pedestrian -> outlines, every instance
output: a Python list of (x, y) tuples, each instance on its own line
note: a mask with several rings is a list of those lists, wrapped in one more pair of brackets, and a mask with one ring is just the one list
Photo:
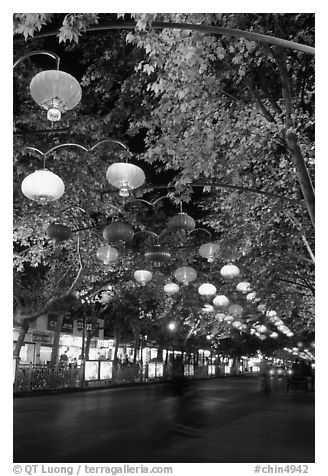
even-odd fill
[(269, 367), (266, 358), (263, 358), (261, 362), (260, 363), (260, 367), (261, 387), (261, 393), (268, 395), (271, 389), (270, 387), (269, 374)]

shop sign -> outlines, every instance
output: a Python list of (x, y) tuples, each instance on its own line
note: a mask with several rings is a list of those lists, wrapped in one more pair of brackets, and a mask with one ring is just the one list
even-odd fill
[[(62, 326), (61, 332), (68, 334), (66, 333), (72, 334), (73, 332), (73, 322), (65, 321), (64, 319)], [(53, 331), (55, 330), (57, 320), (56, 316), (49, 314), (48, 315), (48, 320), (47, 329)]]
[(51, 343), (51, 336), (42, 334), (33, 334), (32, 337), (32, 342), (49, 343)]

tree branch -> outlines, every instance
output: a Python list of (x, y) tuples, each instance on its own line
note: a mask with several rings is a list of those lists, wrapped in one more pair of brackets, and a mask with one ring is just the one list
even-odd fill
[(288, 72), (285, 51), (280, 48), (276, 50), (272, 49), (272, 53), (277, 65), (281, 83), (281, 87), (285, 108), (285, 134), (287, 146), (291, 154), (291, 158), (296, 171), (297, 176), (312, 224), (315, 225), (315, 204), (314, 189), (299, 145), (298, 138), (294, 130), (294, 122), (292, 118), (293, 110), (291, 87)]
[(262, 114), (267, 120), (267, 121), (272, 123), (276, 123), (276, 120), (266, 108), (263, 103), (255, 86), (251, 83), (249, 83), (249, 87), (252, 95), (257, 105), (259, 110)]

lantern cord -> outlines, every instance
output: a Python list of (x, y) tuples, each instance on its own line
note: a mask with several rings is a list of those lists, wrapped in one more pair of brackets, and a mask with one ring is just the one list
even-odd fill
[(91, 151), (97, 147), (101, 144), (108, 142), (115, 144), (117, 144), (121, 146), (121, 147), (129, 152), (130, 152), (129, 147), (128, 149), (127, 145), (120, 141), (113, 139), (104, 139), (95, 144), (94, 146), (89, 149)]
[(197, 231), (203, 231), (209, 234), (211, 240), (212, 238), (212, 236), (209, 230), (199, 227), (201, 228), (195, 228), (195, 229), (190, 231), (188, 234), (189, 235), (194, 232)]
[(56, 69), (59, 70), (60, 58), (57, 54), (54, 53), (47, 50), (41, 50), (37, 51), (34, 51), (27, 53), (19, 58), (14, 62), (13, 67), (14, 68), (23, 60), (27, 58), (35, 55), (39, 55), (41, 54), (49, 56), (56, 60)]

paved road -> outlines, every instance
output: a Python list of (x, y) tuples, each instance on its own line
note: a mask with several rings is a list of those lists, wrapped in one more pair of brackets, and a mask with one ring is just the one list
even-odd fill
[[(14, 398), (14, 463), (143, 463), (166, 462), (233, 463), (270, 462), (309, 463), (314, 462), (314, 394), (300, 391), (286, 393), (283, 381), (277, 381), (273, 391), (267, 396), (260, 394), (258, 378), (241, 377), (198, 381), (193, 383), (192, 398), (183, 400), (163, 384), (110, 389), (100, 389), (84, 392)], [(185, 434), (177, 431), (177, 423), (189, 424), (195, 428), (195, 434)]]

